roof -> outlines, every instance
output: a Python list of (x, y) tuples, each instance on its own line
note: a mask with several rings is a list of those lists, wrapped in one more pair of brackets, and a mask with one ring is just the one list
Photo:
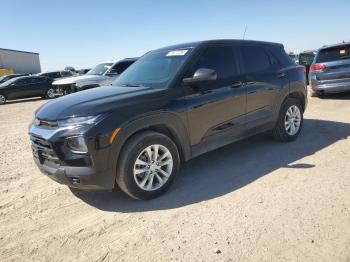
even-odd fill
[(9, 51), (23, 53), (35, 54), (39, 55), (39, 53), (33, 52), (24, 51), (16, 50), (8, 49), (0, 48), (0, 52), (1, 50), (5, 51)]
[(117, 61), (119, 62), (124, 61), (135, 61), (139, 59), (139, 57), (133, 57), (131, 58), (125, 58), (121, 60)]
[(300, 52), (299, 55), (302, 54), (312, 53), (316, 53), (318, 51), (316, 50), (307, 50)]
[(338, 47), (339, 47), (347, 45), (350, 45), (350, 42), (344, 42), (340, 43), (331, 45), (325, 45), (318, 49), (321, 50), (329, 48)]
[(165, 47), (156, 50), (180, 49), (185, 48), (191, 48), (196, 47), (201, 45), (220, 44), (230, 44), (234, 43), (243, 44), (241, 43), (250, 44), (255, 44), (274, 45), (283, 45), (279, 43), (268, 42), (262, 41), (249, 40), (235, 39), (218, 39), (216, 40), (208, 40), (192, 42), (174, 45)]

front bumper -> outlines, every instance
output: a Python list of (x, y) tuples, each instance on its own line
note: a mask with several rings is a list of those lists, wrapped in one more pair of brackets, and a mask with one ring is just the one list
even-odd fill
[(38, 158), (34, 157), (35, 162), (41, 172), (51, 179), (61, 184), (67, 185), (67, 186), (84, 190), (97, 190), (108, 191), (113, 189), (114, 185), (110, 184), (108, 179), (104, 179), (113, 175), (110, 170), (103, 173), (99, 173), (97, 174), (93, 168), (85, 167), (81, 167), (61, 166), (57, 167), (53, 166), (48, 163), (44, 163), (42, 164)]
[(46, 128), (40, 128), (34, 125), (31, 125), (29, 132), (32, 145), (32, 149), (34, 160), (41, 172), (56, 182), (75, 188), (86, 190), (112, 190), (115, 185), (115, 181), (116, 169), (108, 167), (109, 148), (99, 149), (100, 150), (94, 149), (94, 143), (91, 141), (89, 154), (84, 155), (71, 153), (65, 149), (63, 141), (65, 140), (59, 135), (61, 131), (56, 131), (56, 134), (52, 129)]

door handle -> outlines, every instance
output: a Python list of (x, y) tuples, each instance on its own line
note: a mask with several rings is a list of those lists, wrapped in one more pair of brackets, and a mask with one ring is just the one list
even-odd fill
[(279, 72), (278, 74), (277, 72), (277, 78), (283, 78), (287, 75), (283, 72)]
[(237, 82), (233, 82), (231, 85), (232, 88), (238, 88), (243, 86), (243, 83), (240, 81), (235, 81)]

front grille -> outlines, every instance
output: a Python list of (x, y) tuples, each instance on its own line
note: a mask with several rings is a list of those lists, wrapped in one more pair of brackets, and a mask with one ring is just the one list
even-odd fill
[(63, 85), (54, 85), (56, 93), (56, 94), (60, 95), (64, 95), (69, 94), (75, 91), (75, 84), (65, 84)]
[(31, 135), (30, 139), (31, 139), (32, 144), (32, 148), (34, 157), (38, 158), (41, 164), (44, 164), (45, 160), (51, 162), (55, 164), (59, 164), (59, 159), (53, 149), (51, 143), (39, 137)]

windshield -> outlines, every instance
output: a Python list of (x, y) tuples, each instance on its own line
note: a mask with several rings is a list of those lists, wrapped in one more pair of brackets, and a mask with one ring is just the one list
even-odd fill
[(111, 67), (113, 63), (102, 63), (100, 64), (99, 64), (92, 69), (88, 72), (87, 71), (86, 75), (102, 75)]
[(175, 75), (191, 51), (188, 49), (182, 49), (180, 50), (175, 50), (171, 51), (167, 50), (150, 52), (146, 54), (122, 73), (118, 79), (112, 85), (127, 86), (135, 86), (162, 87), (166, 86), (169, 82)]
[(340, 46), (336, 47), (328, 48), (320, 50), (317, 56), (316, 63), (322, 63), (327, 62), (336, 61), (344, 59), (349, 59), (350, 57), (350, 45), (343, 45), (345, 46)]
[(5, 80), (2, 84), (1, 82), (2, 85), (7, 85), (12, 83), (18, 80), (19, 78), (18, 77), (14, 77), (10, 79), (6, 81)]
[(304, 65), (311, 65), (314, 59), (315, 55), (315, 54), (311, 52), (312, 53), (303, 53), (299, 55), (299, 64)]

